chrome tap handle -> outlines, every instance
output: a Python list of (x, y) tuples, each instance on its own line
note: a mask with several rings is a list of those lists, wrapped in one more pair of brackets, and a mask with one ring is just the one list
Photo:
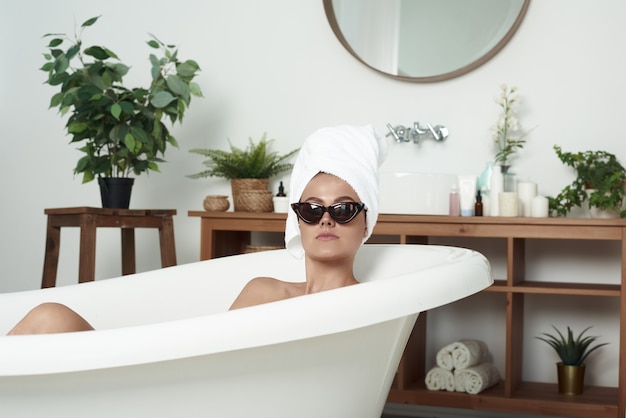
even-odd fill
[(402, 125), (399, 125), (394, 128), (391, 124), (387, 123), (387, 125), (386, 125), (390, 132), (385, 136), (387, 136), (391, 135), (396, 141), (397, 142), (408, 142), (409, 140), (406, 135), (407, 133), (407, 128)]
[(426, 132), (426, 131), (420, 128), (419, 122), (414, 122), (413, 127), (413, 132), (415, 136), (425, 134)]
[(394, 127), (389, 123), (385, 124), (389, 131), (385, 136), (392, 136), (396, 142), (409, 142), (412, 138), (414, 145), (419, 143), (420, 136), (429, 135), (436, 141), (442, 141), (446, 139), (448, 135), (448, 129), (441, 125), (437, 125), (433, 127), (430, 123), (427, 124), (427, 128), (421, 128), (419, 122), (414, 122), (412, 128), (409, 128), (402, 125), (398, 125)]
[(445, 140), (448, 136), (449, 132), (448, 133), (448, 129), (441, 125), (437, 125), (433, 128), (430, 124), (428, 126), (433, 136), (436, 141), (441, 141)]
[(426, 133), (426, 131), (420, 128), (419, 122), (414, 122), (413, 127), (410, 132), (410, 136), (412, 137), (413, 141), (414, 144), (418, 144), (420, 135), (422, 135)]

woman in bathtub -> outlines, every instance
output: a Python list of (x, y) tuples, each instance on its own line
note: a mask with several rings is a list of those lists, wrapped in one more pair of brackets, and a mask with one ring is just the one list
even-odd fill
[[(371, 127), (338, 126), (318, 130), (306, 139), (294, 165), (290, 185), (292, 208), (288, 215), (285, 236), (286, 248), (297, 258), (305, 257), (306, 282), (286, 282), (267, 277), (255, 277), (246, 285), (229, 309), (237, 309), (351, 285), (358, 283), (353, 272), (353, 265), (356, 252), (372, 233), (378, 214), (378, 168), (386, 156), (387, 146), (385, 140), (377, 135)], [(45, 303), (34, 308), (10, 331), (8, 335), (84, 331), (93, 329), (89, 322), (65, 305), (54, 303)]]

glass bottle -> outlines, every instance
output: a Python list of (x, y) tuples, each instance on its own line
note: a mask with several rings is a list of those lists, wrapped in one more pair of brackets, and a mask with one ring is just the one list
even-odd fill
[(482, 191), (478, 190), (476, 196), (475, 203), (474, 216), (483, 216), (483, 206), (481, 192)]
[(459, 216), (460, 214), (460, 199), (458, 190), (458, 186), (454, 185), (451, 188), (449, 196), (449, 215), (452, 216)]

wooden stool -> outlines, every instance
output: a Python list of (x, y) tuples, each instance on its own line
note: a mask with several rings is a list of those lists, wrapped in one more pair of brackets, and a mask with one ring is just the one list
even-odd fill
[(48, 216), (47, 225), (46, 247), (42, 280), (42, 288), (52, 287), (56, 286), (61, 227), (80, 227), (79, 283), (93, 281), (95, 276), (96, 236), (97, 227), (121, 228), (122, 275), (136, 273), (135, 254), (135, 228), (158, 228), (161, 253), (161, 266), (166, 267), (176, 265), (176, 257), (172, 215), (176, 215), (176, 210), (148, 210), (110, 209), (90, 207), (72, 207), (66, 208), (45, 209), (44, 213)]

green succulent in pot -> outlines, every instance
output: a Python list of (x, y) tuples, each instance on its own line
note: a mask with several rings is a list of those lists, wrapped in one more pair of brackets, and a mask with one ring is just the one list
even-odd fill
[(567, 328), (567, 340), (562, 332), (552, 325), (557, 334), (542, 333), (543, 336), (537, 336), (536, 338), (549, 344), (557, 353), (563, 365), (579, 366), (583, 365), (587, 357), (594, 351), (609, 343), (602, 343), (591, 346), (597, 340), (598, 336), (583, 336), (591, 327), (586, 328), (574, 339), (573, 332), (569, 326)]
[(123, 78), (129, 70), (128, 66), (122, 63), (114, 52), (103, 46), (85, 46), (81, 39), (82, 31), (97, 22), (100, 17), (94, 17), (81, 24), (79, 34), (72, 38), (64, 34), (49, 34), (48, 52), (44, 54), (46, 62), (40, 69), (48, 74), (47, 84), (59, 90), (51, 98), (50, 107), (59, 109), (61, 115), (70, 114), (66, 126), (67, 132), (71, 137), (70, 143), (82, 144), (79, 149), (84, 153), (75, 166), (74, 174), (82, 174), (83, 183), (91, 181), (97, 177), (127, 177), (151, 171), (157, 171), (168, 145), (177, 147), (177, 141), (163, 121), (168, 120), (172, 125), (177, 121), (181, 122), (193, 96), (203, 96), (200, 88), (193, 80), (201, 69), (195, 60), (180, 60), (176, 46), (165, 44), (153, 36), (147, 43), (151, 48), (160, 51), (160, 56), (150, 53), (151, 71), (151, 81), (148, 87), (124, 87)]

